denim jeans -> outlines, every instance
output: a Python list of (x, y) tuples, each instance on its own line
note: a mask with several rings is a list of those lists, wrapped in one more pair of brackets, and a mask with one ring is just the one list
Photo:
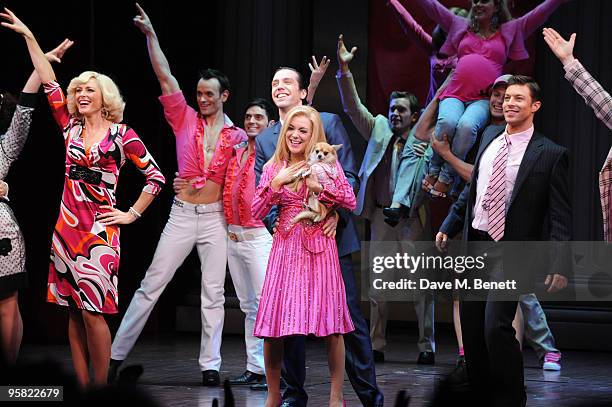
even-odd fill
[[(440, 101), (438, 117), (435, 129), (435, 137), (440, 141), (446, 133), (454, 155), (463, 160), (473, 145), (477, 137), (479, 131), (485, 127), (489, 118), (489, 101), (486, 99), (482, 100), (472, 101), (466, 103), (454, 98), (448, 98)], [(435, 152), (432, 157), (429, 169), (428, 174), (432, 176), (437, 177), (440, 182), (451, 184), (455, 177), (456, 171), (437, 154)]]

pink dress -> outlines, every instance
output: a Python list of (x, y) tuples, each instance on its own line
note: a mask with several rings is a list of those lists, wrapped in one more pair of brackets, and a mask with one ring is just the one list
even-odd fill
[[(279, 223), (274, 237), (254, 330), (254, 336), (275, 338), (296, 335), (312, 335), (323, 337), (333, 334), (343, 334), (354, 330), (346, 301), (345, 288), (340, 267), (336, 242), (334, 238), (324, 236), (322, 232), (323, 221), (314, 224), (306, 220), (292, 225), (291, 220), (302, 210), (306, 188), (305, 183), (297, 193), (284, 187), (274, 192), (269, 184), (278, 172), (278, 166), (269, 163), (264, 168), (261, 180), (255, 194), (252, 209), (254, 216), (261, 219), (267, 214), (273, 205), (279, 205)], [(352, 210), (357, 206), (354, 193), (339, 164), (338, 177), (330, 183), (324, 185), (324, 190), (319, 195), (320, 202), (328, 206), (339, 206)]]

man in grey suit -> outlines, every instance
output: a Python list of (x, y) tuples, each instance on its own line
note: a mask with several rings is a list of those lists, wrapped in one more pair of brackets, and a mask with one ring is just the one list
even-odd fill
[[(396, 176), (399, 167), (401, 154), (411, 129), (418, 117), (419, 108), (417, 98), (409, 93), (396, 91), (391, 94), (388, 117), (380, 115), (374, 117), (360, 101), (349, 66), (356, 51), (355, 47), (349, 52), (345, 47), (342, 36), (339, 37), (337, 54), (339, 70), (336, 76), (344, 110), (349, 116), (360, 133), (368, 143), (359, 174), (361, 184), (354, 213), (362, 216), (370, 221), (372, 242), (389, 241), (398, 241), (398, 250), (402, 250), (402, 245), (412, 241), (422, 240), (424, 231), (418, 216), (402, 217), (394, 228), (386, 223), (383, 208), (390, 206), (396, 184), (403, 181)], [(417, 294), (415, 306), (419, 328), (418, 347), (420, 351), (417, 364), (433, 364), (435, 360), (434, 323), (434, 310), (433, 291), (427, 290)], [(384, 361), (384, 351), (386, 344), (386, 329), (388, 310), (384, 296), (370, 295), (370, 333), (376, 361)]]
[[(377, 387), (374, 363), (372, 357), (372, 348), (365, 319), (360, 309), (360, 299), (352, 266), (351, 253), (359, 251), (360, 245), (351, 212), (338, 210), (339, 220), (335, 231), (340, 263), (345, 286), (347, 303), (355, 328), (353, 332), (344, 335), (346, 358), (346, 372), (355, 391), (364, 406), (383, 406), (383, 395)], [(272, 98), (279, 111), (279, 122), (262, 132), (256, 139), (256, 153), (255, 170), (258, 183), (264, 165), (274, 154), (283, 121), (290, 110), (302, 104), (308, 94), (301, 74), (293, 68), (282, 67), (275, 72), (272, 82)], [(283, 406), (305, 406), (307, 402), (307, 395), (304, 389), (305, 371), (305, 338), (298, 336), (284, 339), (284, 356), (282, 376), (288, 385), (283, 395)], [(349, 138), (339, 117), (334, 114), (322, 112), (321, 116), (327, 141), (331, 144), (342, 144), (342, 148), (338, 151), (338, 157), (348, 180), (357, 194), (359, 183)], [(276, 212), (274, 207), (264, 221), (271, 230), (276, 219)], [(323, 232), (332, 233), (335, 226), (335, 217), (326, 221)]]

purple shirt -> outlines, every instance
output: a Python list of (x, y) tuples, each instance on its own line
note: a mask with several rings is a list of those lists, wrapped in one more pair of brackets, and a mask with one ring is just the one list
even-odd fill
[(471, 225), (475, 229), (488, 232), (488, 212), (482, 208), (482, 204), (493, 169), (493, 163), (503, 142), (503, 138), (506, 138), (508, 145), (508, 159), (506, 167), (506, 211), (508, 208), (508, 204), (512, 195), (518, 171), (528, 144), (534, 132), (534, 128), (533, 126), (522, 132), (509, 135), (506, 130), (489, 144), (484, 151), (480, 160), (477, 183), (476, 200), (474, 210), (474, 218)]
[(467, 32), (459, 44), (459, 52), (455, 72), (449, 84), (442, 92), (439, 99), (456, 98), (463, 102), (467, 102), (476, 100), (487, 99), (487, 87), (501, 75), (506, 58), (504, 39), (499, 31), (491, 37), (485, 39), (471, 32)]

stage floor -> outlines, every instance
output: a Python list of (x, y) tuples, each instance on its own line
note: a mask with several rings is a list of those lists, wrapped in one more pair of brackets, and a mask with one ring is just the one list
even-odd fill
[[(201, 375), (198, 366), (199, 336), (194, 334), (177, 334), (142, 338), (124, 365), (142, 364), (145, 371), (138, 384), (163, 406), (210, 406), (214, 398), (223, 399), (223, 388), (204, 388), (200, 385)], [(562, 372), (545, 372), (539, 367), (534, 353), (531, 349), (524, 351), (528, 407), (551, 406), (560, 407), (565, 406), (612, 405), (612, 379), (610, 375), (612, 363), (612, 353), (563, 351)], [(426, 406), (435, 382), (454, 367), (456, 346), (450, 336), (439, 338), (435, 366), (418, 366), (415, 362), (417, 356), (416, 337), (393, 334), (390, 339), (386, 356), (386, 363), (377, 365), (378, 382), (385, 396), (385, 405), (392, 406), (399, 390), (406, 389), (412, 398), (410, 407)], [(309, 406), (326, 406), (329, 393), (329, 378), (323, 341), (309, 341), (307, 355), (307, 374), (306, 389), (309, 395)], [(241, 374), (245, 369), (245, 352), (242, 336), (231, 335), (225, 337), (222, 348), (223, 362), (221, 369), (222, 379)], [(48, 355), (54, 355), (65, 365), (68, 371), (72, 371), (68, 345), (39, 345), (25, 344), (22, 349), (21, 360), (27, 362), (39, 360)], [(245, 387), (233, 387), (236, 406), (264, 406), (265, 392), (252, 391)], [(356, 406), (360, 404), (347, 379), (344, 388), (347, 406)]]

